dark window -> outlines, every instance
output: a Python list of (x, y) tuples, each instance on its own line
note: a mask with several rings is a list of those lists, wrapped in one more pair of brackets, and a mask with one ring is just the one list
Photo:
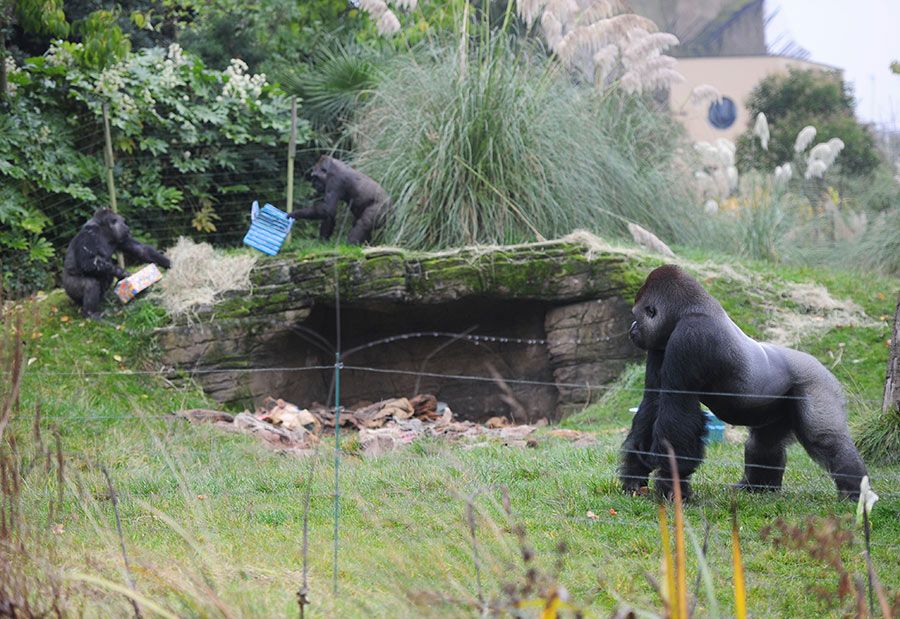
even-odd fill
[(718, 129), (726, 129), (732, 126), (736, 119), (737, 111), (734, 102), (729, 98), (723, 96), (721, 100), (715, 101), (710, 105), (708, 113), (708, 120), (711, 125)]

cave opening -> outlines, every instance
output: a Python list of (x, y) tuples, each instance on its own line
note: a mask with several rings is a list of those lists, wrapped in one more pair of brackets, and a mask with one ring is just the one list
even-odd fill
[[(341, 374), (341, 406), (349, 407), (393, 397), (407, 397), (427, 393), (446, 403), (458, 418), (482, 421), (494, 416), (505, 416), (516, 423), (533, 422), (543, 417), (556, 419), (559, 398), (546, 342), (545, 317), (552, 304), (539, 301), (514, 301), (472, 297), (443, 304), (341, 304), (341, 350), (345, 352)], [(253, 375), (252, 393), (275, 395), (303, 407), (333, 403), (336, 326), (336, 307), (323, 304), (315, 306), (307, 318), (254, 351), (253, 366), (286, 369)], [(327, 348), (318, 341), (321, 337), (328, 341)], [(447, 334), (464, 334), (469, 337), (459, 338)], [(495, 340), (484, 342), (484, 335)]]

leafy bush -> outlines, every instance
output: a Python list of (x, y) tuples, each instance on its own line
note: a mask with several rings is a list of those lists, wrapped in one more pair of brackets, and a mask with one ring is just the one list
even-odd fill
[(590, 88), (575, 85), (541, 54), (514, 53), (500, 36), (479, 44), (463, 62), (454, 47), (417, 49), (413, 54), (402, 54), (388, 70), (352, 127), (357, 166), (384, 184), (396, 204), (385, 231), (386, 241), (420, 249), (477, 243), (507, 243), (561, 235), (580, 227), (610, 234), (622, 234), (625, 219), (639, 223), (669, 241), (686, 241), (702, 234), (687, 212), (696, 215), (683, 186), (674, 180), (671, 160), (676, 132), (669, 119), (650, 110), (640, 99), (613, 94), (601, 96)]
[[(32, 251), (28, 263), (41, 263), (51, 268), (48, 245), (54, 248), (57, 262), (67, 242), (94, 209), (108, 205), (103, 158), (102, 105), (108, 103), (116, 160), (115, 171), (119, 208), (138, 234), (165, 246), (181, 234), (233, 243), (243, 234), (252, 199), (276, 199), (283, 194), (285, 147), (290, 125), (289, 99), (262, 76), (248, 74), (242, 61), (235, 61), (224, 71), (213, 71), (177, 46), (143, 49), (101, 71), (84, 67), (81, 44), (58, 42), (42, 57), (31, 59), (10, 77), (15, 89), (9, 114), (0, 117), (0, 176), (4, 180), (0, 219), (11, 228), (0, 237), (0, 262), (12, 264), (9, 254), (24, 244)], [(300, 123), (297, 142), (308, 140), (308, 125)]]

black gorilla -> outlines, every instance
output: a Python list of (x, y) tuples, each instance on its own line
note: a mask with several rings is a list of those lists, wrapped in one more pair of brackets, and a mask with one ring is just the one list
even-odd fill
[(342, 200), (348, 204), (354, 219), (354, 223), (349, 234), (348, 241), (352, 244), (361, 244), (370, 238), (372, 231), (383, 223), (383, 219), (390, 206), (390, 199), (387, 193), (377, 182), (346, 164), (323, 154), (315, 165), (310, 175), (314, 187), (319, 193), (324, 194), (324, 202), (315, 206), (298, 210), (289, 214), (293, 218), (322, 220), (320, 226), (320, 238), (327, 241), (334, 231), (338, 202)]
[(678, 471), (685, 497), (689, 495), (689, 478), (704, 456), (705, 421), (700, 408), (701, 402), (726, 423), (751, 427), (745, 447), (745, 473), (737, 487), (749, 490), (773, 490), (781, 488), (787, 447), (795, 437), (814, 460), (830, 473), (841, 496), (856, 497), (866, 468), (849, 435), (842, 388), (835, 377), (811, 355), (778, 345), (756, 342), (741, 331), (720, 305), (699, 283), (676, 266), (666, 265), (652, 271), (636, 295), (630, 337), (635, 344), (648, 352), (644, 396), (623, 447), (620, 477), (626, 491), (632, 493), (647, 485), (649, 474), (656, 469), (655, 488), (662, 496), (672, 497), (671, 473), (664, 442), (670, 443), (678, 457)]
[(97, 211), (72, 240), (67, 249), (62, 277), (63, 287), (71, 299), (81, 307), (83, 316), (94, 318), (100, 316), (99, 307), (103, 297), (115, 278), (120, 279), (128, 276), (127, 272), (118, 266), (113, 257), (115, 252), (122, 251), (127, 257), (144, 262), (151, 262), (166, 268), (170, 268), (170, 261), (155, 249), (134, 240), (124, 218), (109, 209), (102, 209)]

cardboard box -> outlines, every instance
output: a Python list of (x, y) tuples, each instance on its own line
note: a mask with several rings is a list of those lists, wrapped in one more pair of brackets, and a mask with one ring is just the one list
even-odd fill
[(156, 264), (151, 263), (116, 284), (114, 292), (123, 303), (127, 303), (134, 298), (137, 294), (162, 278), (162, 275)]

